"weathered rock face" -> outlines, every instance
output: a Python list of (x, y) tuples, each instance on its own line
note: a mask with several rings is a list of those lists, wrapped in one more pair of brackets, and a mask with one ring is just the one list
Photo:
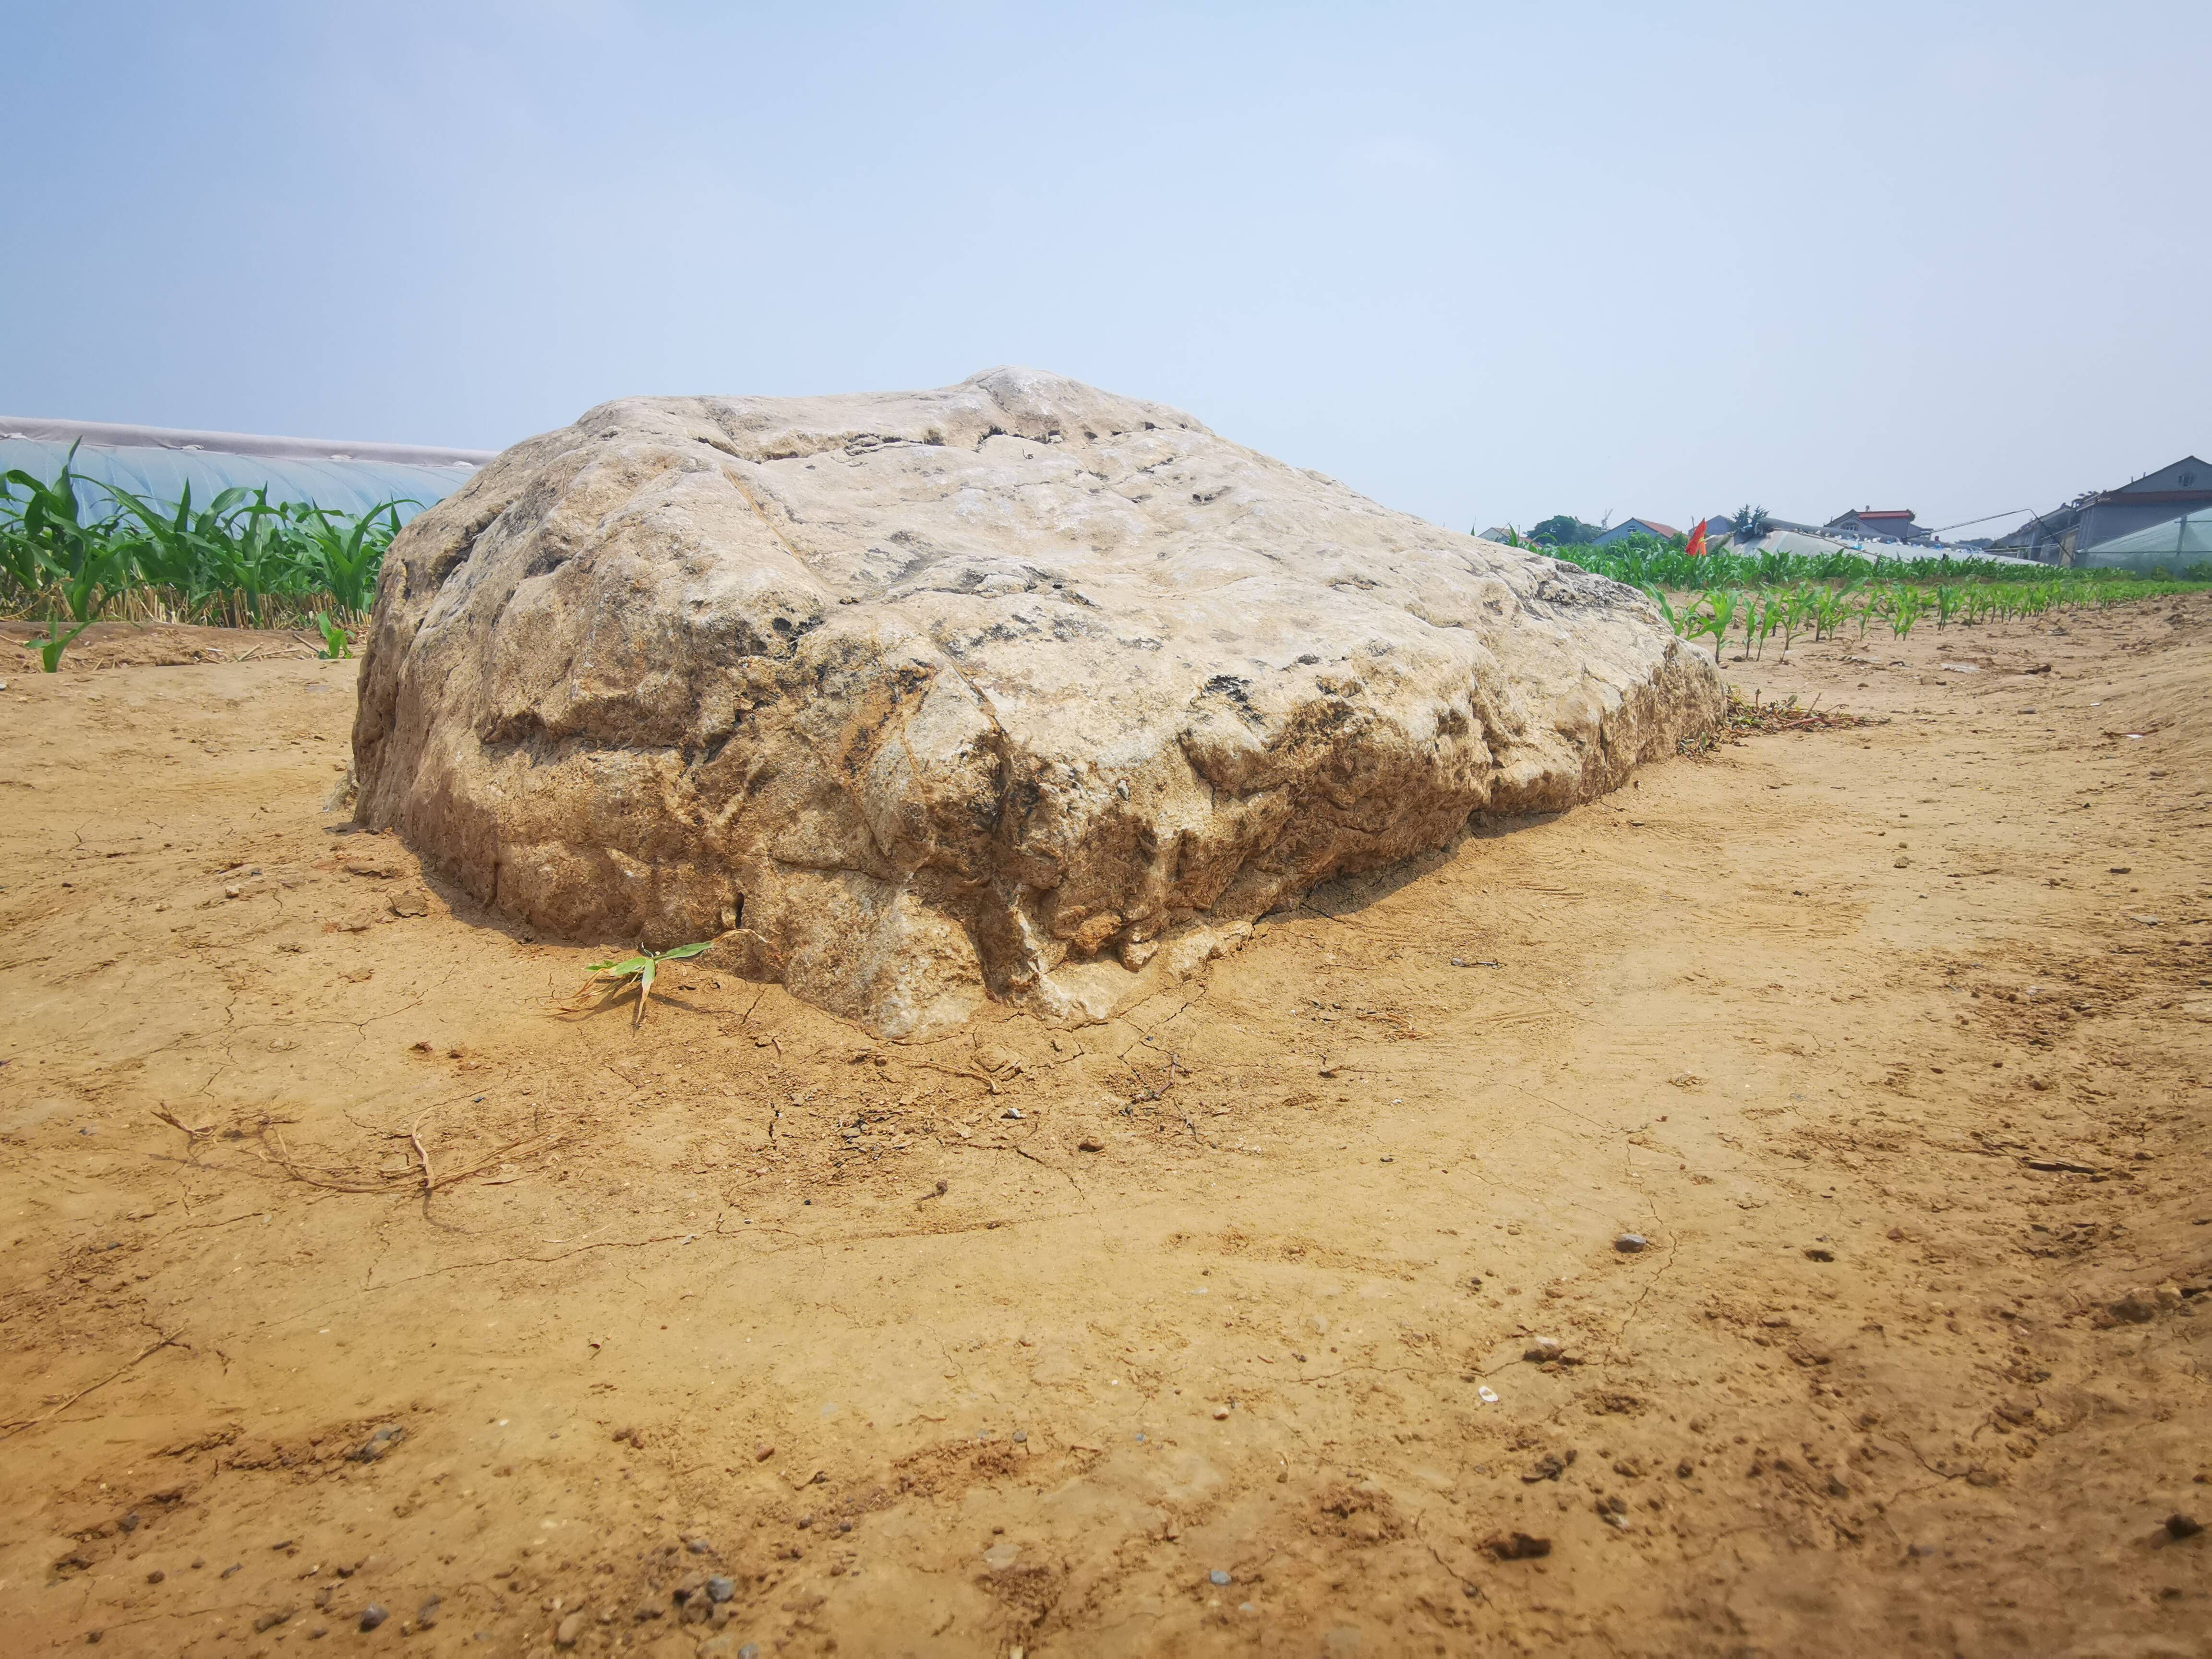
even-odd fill
[(1474, 812), (1559, 808), (1603, 791), (1719, 714), (1719, 683), (1635, 592), (1540, 556), (1443, 531), (1218, 437), (1188, 416), (1024, 369), (999, 369), (944, 391), (808, 399), (663, 398), (617, 401), (511, 450), (408, 527), (387, 556), (364, 664), (355, 736), (361, 821), (398, 834), (489, 904), (557, 934), (664, 945), (719, 935), (721, 959), (891, 1036), (922, 1034), (965, 1017), (988, 994), (1066, 1019), (1098, 1017), (1162, 975), (1187, 970), (1271, 909), (1325, 879), (1445, 843)]

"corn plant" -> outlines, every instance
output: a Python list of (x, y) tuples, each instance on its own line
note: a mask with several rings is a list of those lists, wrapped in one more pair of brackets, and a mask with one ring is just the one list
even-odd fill
[(1784, 597), (1777, 592), (1753, 596), (1747, 600), (1746, 609), (1746, 635), (1748, 653), (1763, 658), (1764, 645), (1781, 626), (1784, 608)]
[[(397, 530), (399, 500), (388, 501), (348, 522), (343, 515), (319, 508), (312, 509), (305, 525), (325, 586), (345, 612), (356, 615), (368, 609), (383, 550)], [(380, 530), (380, 524), (389, 515), (389, 527)]]
[(137, 544), (106, 534), (106, 526), (84, 523), (71, 467), (77, 448), (73, 444), (58, 481), (49, 484), (19, 469), (4, 474), (5, 497), (11, 504), (15, 489), (25, 490), (25, 501), (13, 526), (21, 548), (9, 561), (11, 572), (19, 565), (33, 579), (27, 585), (33, 592), (43, 587), (47, 599), (46, 633), (29, 643), (40, 652), (45, 672), (58, 672), (62, 654), (129, 583)]
[(128, 620), (319, 627), (317, 612), (347, 625), (373, 603), (381, 560), (410, 501), (393, 499), (356, 516), (301, 503), (270, 501), (266, 489), (228, 489), (200, 505), (187, 488), (173, 503), (160, 503), (74, 472), (75, 449), (52, 482), (19, 470), (0, 476), (0, 613), (46, 617), (49, 624), (40, 648), (58, 665), (61, 652), (99, 615), (118, 615)]
[(207, 507), (194, 512), (189, 481), (179, 501), (166, 511), (117, 486), (105, 486), (126, 516), (137, 519), (143, 534), (136, 563), (140, 580), (154, 586), (185, 589), (191, 585), (198, 572), (216, 558), (216, 547), (225, 537), (228, 516), (247, 498), (248, 491), (237, 486), (221, 491)]
[(1685, 631), (1690, 638), (1710, 635), (1713, 642), (1714, 660), (1717, 666), (1721, 660), (1723, 644), (1739, 606), (1739, 595), (1732, 590), (1710, 590), (1703, 592), (1689, 614)]
[(1834, 637), (1850, 611), (1849, 590), (1823, 586), (1813, 589), (1810, 611), (1816, 641), (1824, 637)]
[(1886, 597), (1887, 614), (1894, 637), (1901, 640), (1908, 636), (1916, 622), (1925, 608), (1925, 598), (1920, 590), (1906, 584), (1893, 584)]

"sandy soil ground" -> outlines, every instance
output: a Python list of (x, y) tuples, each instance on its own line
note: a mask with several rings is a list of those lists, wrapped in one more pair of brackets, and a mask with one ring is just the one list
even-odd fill
[(647, 1016), (576, 994), (592, 952), (489, 919), (325, 804), (343, 764), (354, 665), (289, 659), (100, 667), (143, 647), (89, 641), (70, 673), (0, 675), (0, 1215), (1, 1649), (157, 1653), (652, 1654), (2212, 1654), (2211, 1478), (2212, 1064), (2212, 595), (2039, 624), (1844, 641), (1729, 667), (1747, 694), (1820, 699), (1881, 723), (1762, 736), (1656, 767), (1617, 796), (1558, 817), (1486, 826), (1420, 866), (1319, 892), (1197, 983), (1075, 1032), (1009, 1018), (927, 1048), (881, 1046), (768, 987), (685, 971)]
[[(60, 672), (71, 674), (119, 667), (315, 659), (320, 637), (312, 633), (276, 629), (253, 631), (193, 625), (100, 622), (87, 628), (64, 649)], [(30, 674), (42, 670), (40, 653), (30, 642), (45, 634), (45, 624), (9, 619), (0, 623), (0, 672)]]

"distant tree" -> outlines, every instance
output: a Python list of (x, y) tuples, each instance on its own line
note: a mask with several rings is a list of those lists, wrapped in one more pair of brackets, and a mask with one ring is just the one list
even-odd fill
[(1762, 507), (1746, 504), (1733, 516), (1732, 528), (1735, 534), (1747, 538), (1755, 538), (1765, 535), (1771, 527), (1771, 520), (1767, 510)]
[(1591, 543), (1601, 532), (1601, 527), (1583, 522), (1570, 514), (1558, 514), (1542, 520), (1529, 531), (1528, 538), (1533, 544), (1552, 546), (1579, 545)]

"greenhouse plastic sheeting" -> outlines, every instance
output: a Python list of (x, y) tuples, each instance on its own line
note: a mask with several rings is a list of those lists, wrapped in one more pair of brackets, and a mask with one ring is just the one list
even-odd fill
[(2212, 512), (2199, 511), (2084, 549), (2077, 562), (2087, 567), (2109, 563), (2137, 566), (2160, 562), (2172, 565), (2212, 559)]
[[(495, 452), (449, 450), (413, 446), (185, 431), (0, 416), (0, 472), (18, 469), (49, 482), (58, 477), (73, 443), (78, 445), (72, 471), (96, 484), (113, 484), (153, 503), (173, 503), (189, 483), (193, 502), (204, 505), (228, 487), (268, 488), (270, 500), (305, 503), (356, 514), (397, 499), (403, 520), (461, 486)], [(79, 489), (86, 510), (101, 513), (109, 503), (105, 491)]]

